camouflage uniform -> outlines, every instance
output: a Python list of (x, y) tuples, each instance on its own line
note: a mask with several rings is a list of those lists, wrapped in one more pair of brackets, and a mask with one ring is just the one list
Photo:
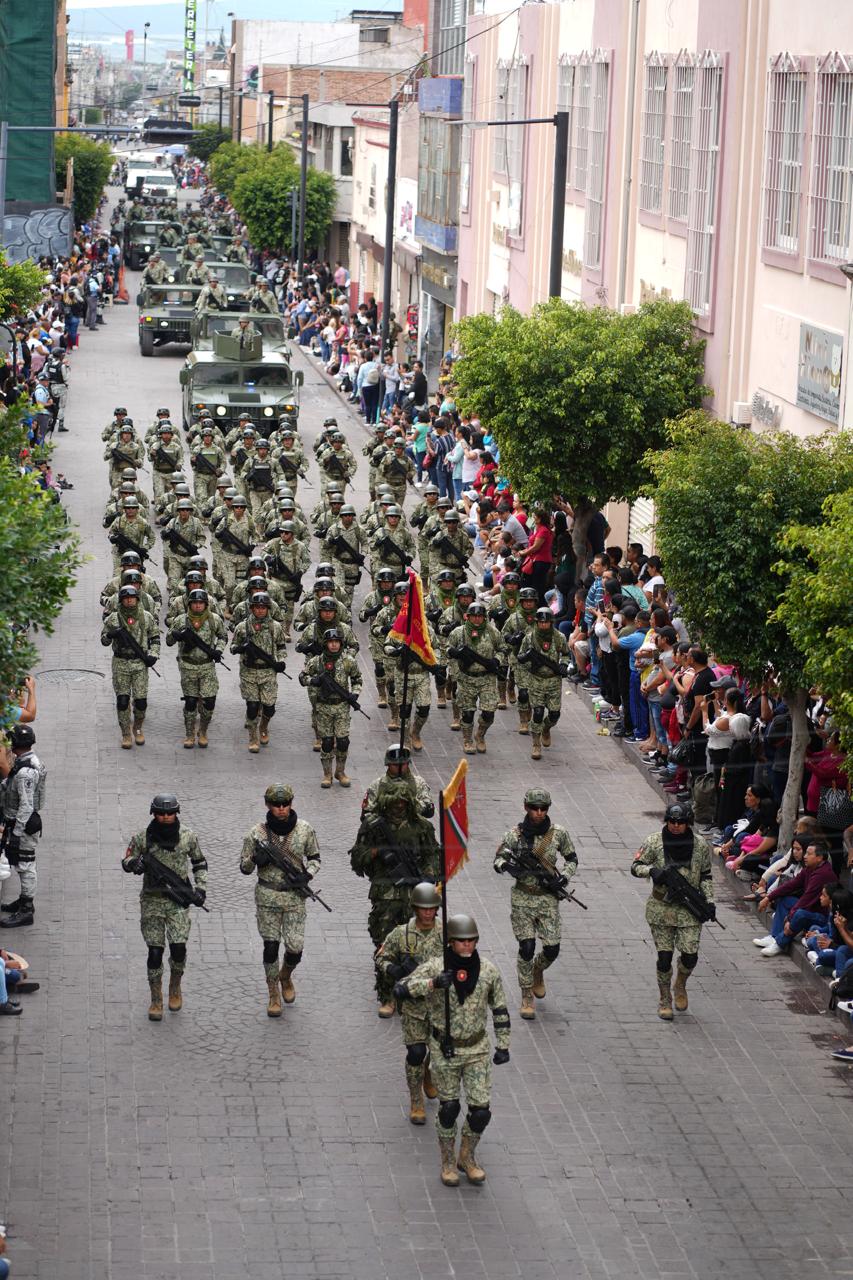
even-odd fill
[[(450, 625), (445, 633), (441, 627), (442, 620), (448, 613), (451, 618), (454, 612), (454, 589), (452, 581), (448, 590), (442, 583), (434, 582), (425, 600), (425, 613), (428, 621), (433, 629), (436, 665), (433, 669), (433, 676), (436, 684), (437, 706), (441, 709), (445, 709), (448, 689), (448, 657), (447, 650), (449, 633), (454, 628)], [(461, 612), (458, 619), (454, 621), (453, 626), (462, 620)]]
[[(116, 608), (118, 592), (121, 585), (121, 572), (110, 579), (101, 592), (100, 601), (102, 607), (108, 611), (112, 611)], [(158, 584), (154, 578), (142, 572), (140, 585), (143, 595), (148, 594), (155, 606), (155, 610), (149, 610), (149, 612), (159, 611), (162, 600), (162, 595)]]
[[(425, 929), (418, 926), (417, 916), (413, 916), (406, 923), (398, 925), (388, 934), (377, 950), (376, 957), (377, 972), (394, 981), (394, 972), (388, 972), (402, 966), (410, 973), (428, 961), (443, 954), (442, 932), (437, 920)], [(407, 1050), (405, 1074), (413, 1100), (417, 1097), (422, 1107), (421, 1093), (426, 1069), (427, 1049), (430, 1033), (430, 1027), (426, 1000), (422, 998), (404, 1000), (400, 1007), (403, 1043)], [(417, 1123), (424, 1123), (423, 1112)]]
[[(132, 636), (146, 654), (155, 659), (159, 656), (159, 634), (157, 620), (139, 607), (132, 614), (122, 606), (105, 618), (100, 640), (104, 647), (113, 646), (112, 683), (116, 698), (117, 716), (125, 744), (130, 745), (131, 722), (138, 738), (147, 712), (148, 666), (140, 659), (130, 655), (130, 648), (111, 633), (126, 632)], [(133, 704), (131, 718), (131, 699)]]
[(395, 501), (401, 507), (404, 503), (408, 486), (414, 483), (415, 475), (415, 466), (411, 459), (403, 452), (399, 453), (393, 448), (385, 453), (385, 455), (377, 469), (383, 480), (391, 486)]
[(292, 449), (281, 448), (276, 454), (276, 458), (281, 468), (284, 477), (295, 496), (298, 488), (298, 482), (300, 478), (305, 478), (306, 470), (305, 457), (301, 442), (294, 440)]
[(153, 490), (155, 499), (161, 495), (166, 488), (169, 476), (174, 472), (182, 470), (183, 464), (183, 448), (180, 440), (174, 435), (168, 443), (155, 438), (149, 449), (148, 456), (152, 464)]
[[(179, 588), (185, 577), (189, 567), (188, 563), (192, 556), (203, 553), (206, 534), (205, 528), (199, 519), (191, 513), (186, 521), (180, 520), (180, 514), (176, 512), (163, 529), (163, 543), (169, 548), (168, 567), (168, 583), (171, 588)], [(181, 539), (193, 549), (189, 550), (177, 540)]]
[[(660, 952), (673, 953), (677, 950), (683, 955), (695, 955), (699, 948), (702, 925), (685, 907), (668, 903), (664, 886), (654, 886), (646, 904), (645, 915), (656, 949)], [(710, 904), (714, 902), (710, 847), (698, 834), (693, 834), (693, 856), (688, 864), (666, 864), (662, 834), (657, 833), (646, 839), (631, 866), (631, 874), (638, 878), (648, 878), (653, 867), (663, 868), (669, 865), (677, 865), (677, 869), (693, 887), (699, 889)]]
[(334, 563), (337, 580), (341, 583), (350, 603), (355, 589), (361, 579), (361, 567), (364, 562), (365, 535), (362, 529), (354, 522), (348, 528), (338, 519), (327, 527), (322, 546), (323, 554)]
[(321, 476), (321, 488), (324, 493), (330, 488), (338, 488), (343, 491), (347, 482), (351, 481), (357, 469), (357, 463), (349, 447), (345, 444), (338, 449), (331, 445), (318, 456), (318, 460)]
[(20, 883), (20, 893), (16, 905), (21, 917), (29, 916), (32, 923), (33, 902), (37, 885), (36, 852), (41, 826), (35, 831), (28, 831), (33, 814), (40, 814), (46, 800), (46, 769), (34, 751), (29, 749), (16, 756), (12, 768), (0, 787), (0, 804), (6, 837), (5, 849), (10, 865), (16, 867)]
[(431, 501), (425, 496), (416, 505), (411, 513), (409, 522), (412, 528), (417, 530), (417, 540), (418, 558), (424, 593), (428, 591), (430, 582), (429, 569), (429, 538), (428, 527), (436, 512), (436, 505), (439, 495), (430, 493)]
[[(345, 765), (349, 748), (349, 738), (352, 709), (351, 705), (332, 689), (324, 688), (321, 682), (323, 675), (328, 676), (356, 697), (362, 688), (361, 674), (355, 657), (343, 650), (336, 654), (327, 651), (309, 658), (303, 671), (299, 676), (300, 683), (309, 689), (309, 698), (312, 708), (312, 722), (320, 742), (320, 755), (324, 776), (324, 785), (331, 785), (333, 755), (336, 759), (335, 775), (341, 782), (341, 776), (345, 777)], [(342, 785), (350, 785), (347, 779)]]
[[(487, 606), (487, 618), (501, 634), (518, 607), (518, 586), (514, 586), (512, 590), (505, 589), (502, 584), (499, 594), (489, 600)], [(507, 647), (506, 658), (506, 665), (502, 674), (498, 679), (499, 693), (499, 708), (504, 709), (508, 698), (509, 702), (514, 704), (516, 700), (515, 672), (510, 660), (514, 658), (513, 651)]]
[(203, 614), (182, 613), (175, 617), (166, 636), (167, 646), (179, 644), (178, 661), (187, 741), (195, 738), (197, 715), (199, 722), (199, 733), (203, 746), (207, 728), (212, 717), (219, 685), (214, 661), (190, 641), (180, 639), (183, 632), (193, 632), (210, 648), (224, 653), (227, 642), (227, 634), (222, 618), (208, 608)]
[[(166, 943), (170, 944), (170, 968), (173, 975), (182, 975), (185, 970), (186, 945), (190, 932), (190, 910), (173, 901), (149, 873), (145, 871), (140, 898), (141, 933), (149, 951), (147, 968), (149, 980), (159, 986), (163, 972), (163, 954)], [(192, 866), (194, 887), (206, 894), (207, 876), (207, 863), (196, 836), (191, 830), (181, 827), (176, 845), (172, 848), (161, 843), (159, 824), (153, 820), (148, 828), (133, 836), (122, 860), (122, 867), (127, 872), (143, 874), (140, 861), (147, 847), (155, 859), (183, 878), (187, 879), (187, 860)]]
[[(391, 931), (409, 918), (411, 889), (418, 881), (437, 880), (440, 869), (440, 850), (431, 823), (417, 815), (411, 795), (406, 796), (406, 809), (401, 820), (395, 819), (389, 811), (402, 798), (395, 782), (379, 787), (374, 810), (363, 818), (354, 845), (349, 854), (352, 870), (370, 881), (369, 898), (371, 907), (368, 919), (368, 931), (375, 948), (379, 948)], [(382, 1004), (390, 1001), (393, 983), (389, 976), (376, 967), (376, 996)], [(404, 884), (394, 883), (401, 878), (393, 855), (400, 848), (406, 850), (413, 875), (406, 874)], [(388, 854), (389, 868), (383, 855)]]
[[(529, 874), (516, 877), (511, 890), (511, 924), (514, 936), (519, 943), (517, 965), (518, 982), (523, 992), (530, 992), (539, 982), (541, 975), (556, 959), (560, 949), (561, 935), (560, 901), (543, 887), (535, 875)], [(537, 836), (533, 828), (527, 833), (523, 822), (504, 834), (495, 855), (494, 866), (499, 873), (520, 852), (540, 863), (545, 871), (563, 875), (569, 879), (576, 873), (578, 865), (574, 846), (568, 832), (562, 827), (552, 823), (542, 835)], [(537, 938), (543, 944), (539, 956), (535, 955)]]
[[(122, 551), (140, 549), (147, 556), (155, 542), (154, 535), (148, 523), (139, 514), (130, 520), (125, 512), (113, 524), (108, 539), (112, 545), (113, 567), (114, 571), (119, 570)], [(134, 546), (130, 548), (129, 541), (133, 542)]]
[(380, 567), (387, 566), (393, 569), (400, 579), (405, 578), (405, 568), (414, 561), (415, 545), (411, 534), (401, 521), (394, 530), (383, 521), (370, 538), (369, 549), (371, 560), (371, 574), (375, 581), (375, 573)]
[(431, 818), (435, 811), (435, 803), (428, 785), (420, 774), (413, 772), (411, 766), (406, 774), (398, 777), (392, 777), (386, 772), (374, 780), (368, 787), (362, 802), (362, 819), (375, 811), (381, 787), (399, 787), (408, 790), (414, 799), (418, 814), (426, 818)]
[[(284, 618), (283, 605), (279, 602), (281, 594), (278, 584), (268, 582), (263, 589), (270, 596), (269, 617), (284, 627)], [(231, 626), (233, 630), (248, 618), (250, 613), (250, 601), (246, 593), (237, 601), (236, 592), (232, 611)], [(238, 583), (236, 587), (240, 588), (243, 584)]]
[[(133, 437), (127, 441), (122, 441), (120, 434), (115, 437), (111, 438), (104, 453), (104, 459), (109, 462), (109, 482), (111, 490), (118, 488), (122, 480), (122, 472), (128, 467), (132, 467), (137, 470), (142, 467), (145, 459), (144, 447), (141, 441)], [(116, 456), (117, 453), (124, 456)]]
[(277, 486), (285, 479), (278, 463), (268, 451), (264, 452), (255, 450), (235, 479), (236, 487), (249, 499), (252, 518), (259, 528), (262, 510)]
[(528, 667), (523, 667), (518, 664), (518, 656), (521, 646), (529, 635), (535, 631), (535, 613), (536, 603), (529, 612), (520, 606), (510, 616), (501, 629), (501, 635), (506, 647), (507, 671), (507, 682), (515, 684), (517, 692), (519, 723), (519, 733), (528, 735), (531, 714), (529, 686), (530, 672)]
[[(248, 560), (257, 541), (257, 534), (254, 523), (246, 513), (239, 519), (233, 510), (215, 527), (214, 536), (221, 548), (219, 559), (221, 573), (217, 574), (225, 588), (229, 611), (236, 582), (245, 578)], [(233, 545), (232, 538), (249, 548), (248, 552), (240, 550)]]
[(283, 596), (282, 611), (285, 634), (289, 638), (296, 604), (301, 592), (301, 580), (310, 563), (309, 553), (304, 544), (295, 539), (288, 544), (280, 538), (269, 541), (264, 548), (264, 552), (268, 565), (268, 582), (279, 586)]
[[(264, 943), (264, 969), (268, 982), (281, 981), (283, 988), (289, 980), (291, 971), (302, 959), (306, 913), (305, 898), (295, 890), (287, 888), (287, 877), (270, 861), (258, 868), (254, 857), (259, 842), (271, 844), (284, 861), (293, 863), (297, 871), (306, 873), (312, 880), (320, 868), (320, 854), (316, 833), (308, 822), (296, 818), (295, 827), (286, 835), (278, 835), (266, 822), (254, 825), (244, 839), (240, 859), (240, 871), (249, 876), (257, 868), (258, 880), (255, 890), (256, 920), (259, 934)], [(284, 944), (285, 951), (283, 967), (279, 974), (278, 949), (280, 942)]]
[[(431, 668), (422, 663), (416, 654), (401, 641), (386, 638), (384, 649), (388, 681), (389, 701), (392, 711), (392, 722), (406, 722), (404, 744), (418, 751), (422, 749), (420, 733), (427, 721), (431, 706)], [(427, 621), (427, 634), (434, 651), (434, 635)], [(387, 614), (384, 610), (377, 618), (377, 624), (384, 623)], [(413, 705), (415, 709), (415, 715), (410, 726)], [(408, 662), (408, 674), (404, 669)], [(406, 701), (404, 705), (404, 684)]]
[(569, 660), (568, 644), (564, 635), (552, 626), (548, 631), (543, 632), (535, 625), (524, 637), (518, 652), (518, 668), (524, 671), (532, 713), (531, 729), (534, 758), (538, 758), (540, 745), (551, 746), (550, 730), (559, 721), (561, 713), (564, 676), (555, 674), (540, 661), (537, 668), (536, 655), (561, 665)]
[[(464, 749), (469, 752), (475, 749), (485, 753), (485, 734), (493, 722), (498, 703), (497, 669), (502, 668), (505, 651), (501, 634), (484, 619), (484, 625), (473, 626), (467, 621), (452, 631), (449, 637), (448, 653), (458, 664), (457, 701), (461, 715)], [(485, 669), (473, 661), (457, 656), (455, 651), (463, 646), (473, 650), (487, 662), (499, 664), (495, 671)], [(478, 705), (480, 713), (475, 740), (473, 734), (474, 716)]]
[[(259, 729), (263, 740), (269, 721), (275, 713), (278, 689), (276, 666), (284, 669), (285, 643), (282, 625), (268, 617), (260, 619), (252, 615), (234, 629), (230, 652), (240, 655), (240, 694), (246, 704), (246, 726), (249, 730), (250, 748), (257, 747)], [(268, 656), (269, 662), (265, 663), (252, 653), (243, 651), (243, 647), (249, 640)]]
[[(197, 503), (202, 503), (215, 494), (217, 478), (226, 470), (226, 459), (222, 447), (214, 441), (191, 448), (190, 465), (194, 473), (194, 492)], [(205, 468), (212, 467), (212, 471)]]
[(458, 522), (449, 522), (435, 532), (430, 539), (429, 560), (429, 574), (433, 579), (441, 569), (449, 569), (454, 573), (457, 583), (466, 579), (468, 562), (472, 553), (473, 545), (469, 536), (460, 526)]

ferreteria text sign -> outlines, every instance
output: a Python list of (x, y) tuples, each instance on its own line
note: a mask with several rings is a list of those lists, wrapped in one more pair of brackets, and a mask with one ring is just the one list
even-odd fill
[(837, 425), (839, 418), (843, 338), (840, 334), (803, 322), (800, 328), (800, 342), (797, 378), (796, 404), (811, 413)]

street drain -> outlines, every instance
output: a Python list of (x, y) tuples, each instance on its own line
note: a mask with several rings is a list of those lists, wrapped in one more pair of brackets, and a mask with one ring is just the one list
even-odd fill
[(33, 674), (47, 684), (91, 684), (98, 680), (104, 680), (104, 673), (89, 669), (46, 669)]

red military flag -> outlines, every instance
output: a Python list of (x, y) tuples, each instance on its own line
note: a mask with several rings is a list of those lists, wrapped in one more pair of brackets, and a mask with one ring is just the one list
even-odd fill
[(467, 790), (466, 780), (468, 765), (466, 759), (461, 759), (447, 788), (442, 792), (441, 803), (441, 830), (443, 857), (443, 878), (445, 883), (455, 875), (468, 860), (468, 835)]
[(411, 649), (424, 664), (431, 666), (436, 665), (436, 658), (430, 642), (428, 626), (425, 611), (422, 583), (418, 574), (413, 569), (408, 568), (409, 591), (406, 599), (389, 633), (389, 637), (399, 641)]

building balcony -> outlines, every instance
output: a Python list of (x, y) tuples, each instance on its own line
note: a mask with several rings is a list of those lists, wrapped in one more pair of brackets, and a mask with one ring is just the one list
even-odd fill
[(458, 226), (454, 224), (445, 224), (432, 221), (420, 215), (416, 215), (415, 222), (415, 236), (422, 244), (427, 245), (441, 253), (451, 255), (457, 253), (458, 241)]

